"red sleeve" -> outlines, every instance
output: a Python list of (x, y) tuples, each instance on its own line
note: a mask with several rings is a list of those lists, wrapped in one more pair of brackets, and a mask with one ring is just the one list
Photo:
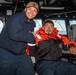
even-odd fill
[(69, 45), (74, 44), (72, 45), (76, 46), (76, 43), (71, 40), (70, 40), (65, 36), (60, 35), (62, 40), (65, 45)]

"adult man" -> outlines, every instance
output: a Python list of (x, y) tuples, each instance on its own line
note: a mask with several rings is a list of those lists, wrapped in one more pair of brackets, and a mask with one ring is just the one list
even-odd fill
[(35, 40), (35, 35), (33, 31), (35, 24), (35, 22), (31, 19), (35, 18), (35, 17), (37, 14), (39, 10), (38, 4), (35, 2), (32, 1), (30, 2), (26, 5), (26, 7), (22, 12), (18, 13), (15, 14), (10, 17), (9, 18), (0, 35), (0, 75), (32, 75), (36, 74), (34, 72), (33, 65), (31, 59), (27, 54), (26, 56), (25, 49), (27, 45), (27, 43), (32, 42), (36, 41)]
[[(58, 31), (55, 27), (54, 29), (54, 25), (53, 21), (49, 20), (51, 19), (46, 19), (43, 23), (43, 27), (39, 29), (36, 33), (37, 36), (36, 41), (36, 45), (35, 50), (34, 49), (34, 47), (29, 47), (33, 49), (31, 50), (30, 52), (30, 55), (34, 55), (36, 60), (36, 64), (35, 66), (36, 70), (39, 75), (76, 75), (76, 66), (68, 62), (64, 61), (61, 60), (62, 56), (62, 49), (66, 50), (68, 47), (69, 49), (72, 54), (76, 54), (76, 43), (73, 42), (68, 40), (67, 37), (63, 36), (60, 34), (58, 34)], [(34, 50), (34, 51), (32, 51), (33, 50)]]

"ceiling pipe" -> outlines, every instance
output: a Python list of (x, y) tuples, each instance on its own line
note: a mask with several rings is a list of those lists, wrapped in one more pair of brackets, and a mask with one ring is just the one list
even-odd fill
[(48, 3), (51, 5), (52, 4), (57, 0), (52, 0)]
[(49, 16), (55, 15), (59, 15), (66, 14), (75, 13), (76, 11), (75, 9), (74, 11), (70, 11), (66, 12), (57, 13), (49, 14)]
[(76, 7), (76, 0), (72, 0), (73, 3)]

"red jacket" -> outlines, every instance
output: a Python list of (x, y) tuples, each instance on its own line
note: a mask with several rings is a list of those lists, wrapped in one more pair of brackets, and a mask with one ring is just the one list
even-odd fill
[(42, 28), (40, 28), (36, 33), (38, 37), (36, 39), (36, 45), (38, 45), (38, 42), (44, 40), (49, 40), (49, 38), (51, 38), (55, 40), (58, 40), (59, 39), (63, 41), (64, 45), (68, 45), (73, 44), (75, 47), (76, 45), (76, 43), (68, 39), (67, 37), (60, 34), (58, 34), (58, 31), (55, 27), (53, 33), (51, 33), (53, 34), (48, 37), (48, 35), (46, 35), (46, 34)]
[[(63, 40), (61, 41), (65, 44), (63, 45), (71, 45), (71, 44), (75, 46), (76, 46), (76, 43), (68, 39), (67, 37), (60, 34), (58, 34), (58, 31), (55, 27), (53, 33), (49, 36), (46, 34), (42, 28), (41, 28), (35, 33), (37, 34), (36, 41), (36, 46), (38, 46), (38, 43), (44, 40), (49, 40), (51, 38), (55, 40)], [(29, 56), (30, 51), (29, 48), (30, 47), (27, 47), (26, 52)]]

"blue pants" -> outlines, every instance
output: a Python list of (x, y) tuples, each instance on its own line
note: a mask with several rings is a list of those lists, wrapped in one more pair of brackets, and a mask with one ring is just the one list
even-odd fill
[(37, 73), (40, 75), (76, 75), (76, 66), (68, 62), (64, 61), (43, 61), (39, 64), (37, 64), (36, 69)]
[(22, 55), (14, 55), (11, 53), (1, 48), (0, 49), (0, 75), (35, 75), (34, 69), (30, 56), (26, 55), (25, 53)]

